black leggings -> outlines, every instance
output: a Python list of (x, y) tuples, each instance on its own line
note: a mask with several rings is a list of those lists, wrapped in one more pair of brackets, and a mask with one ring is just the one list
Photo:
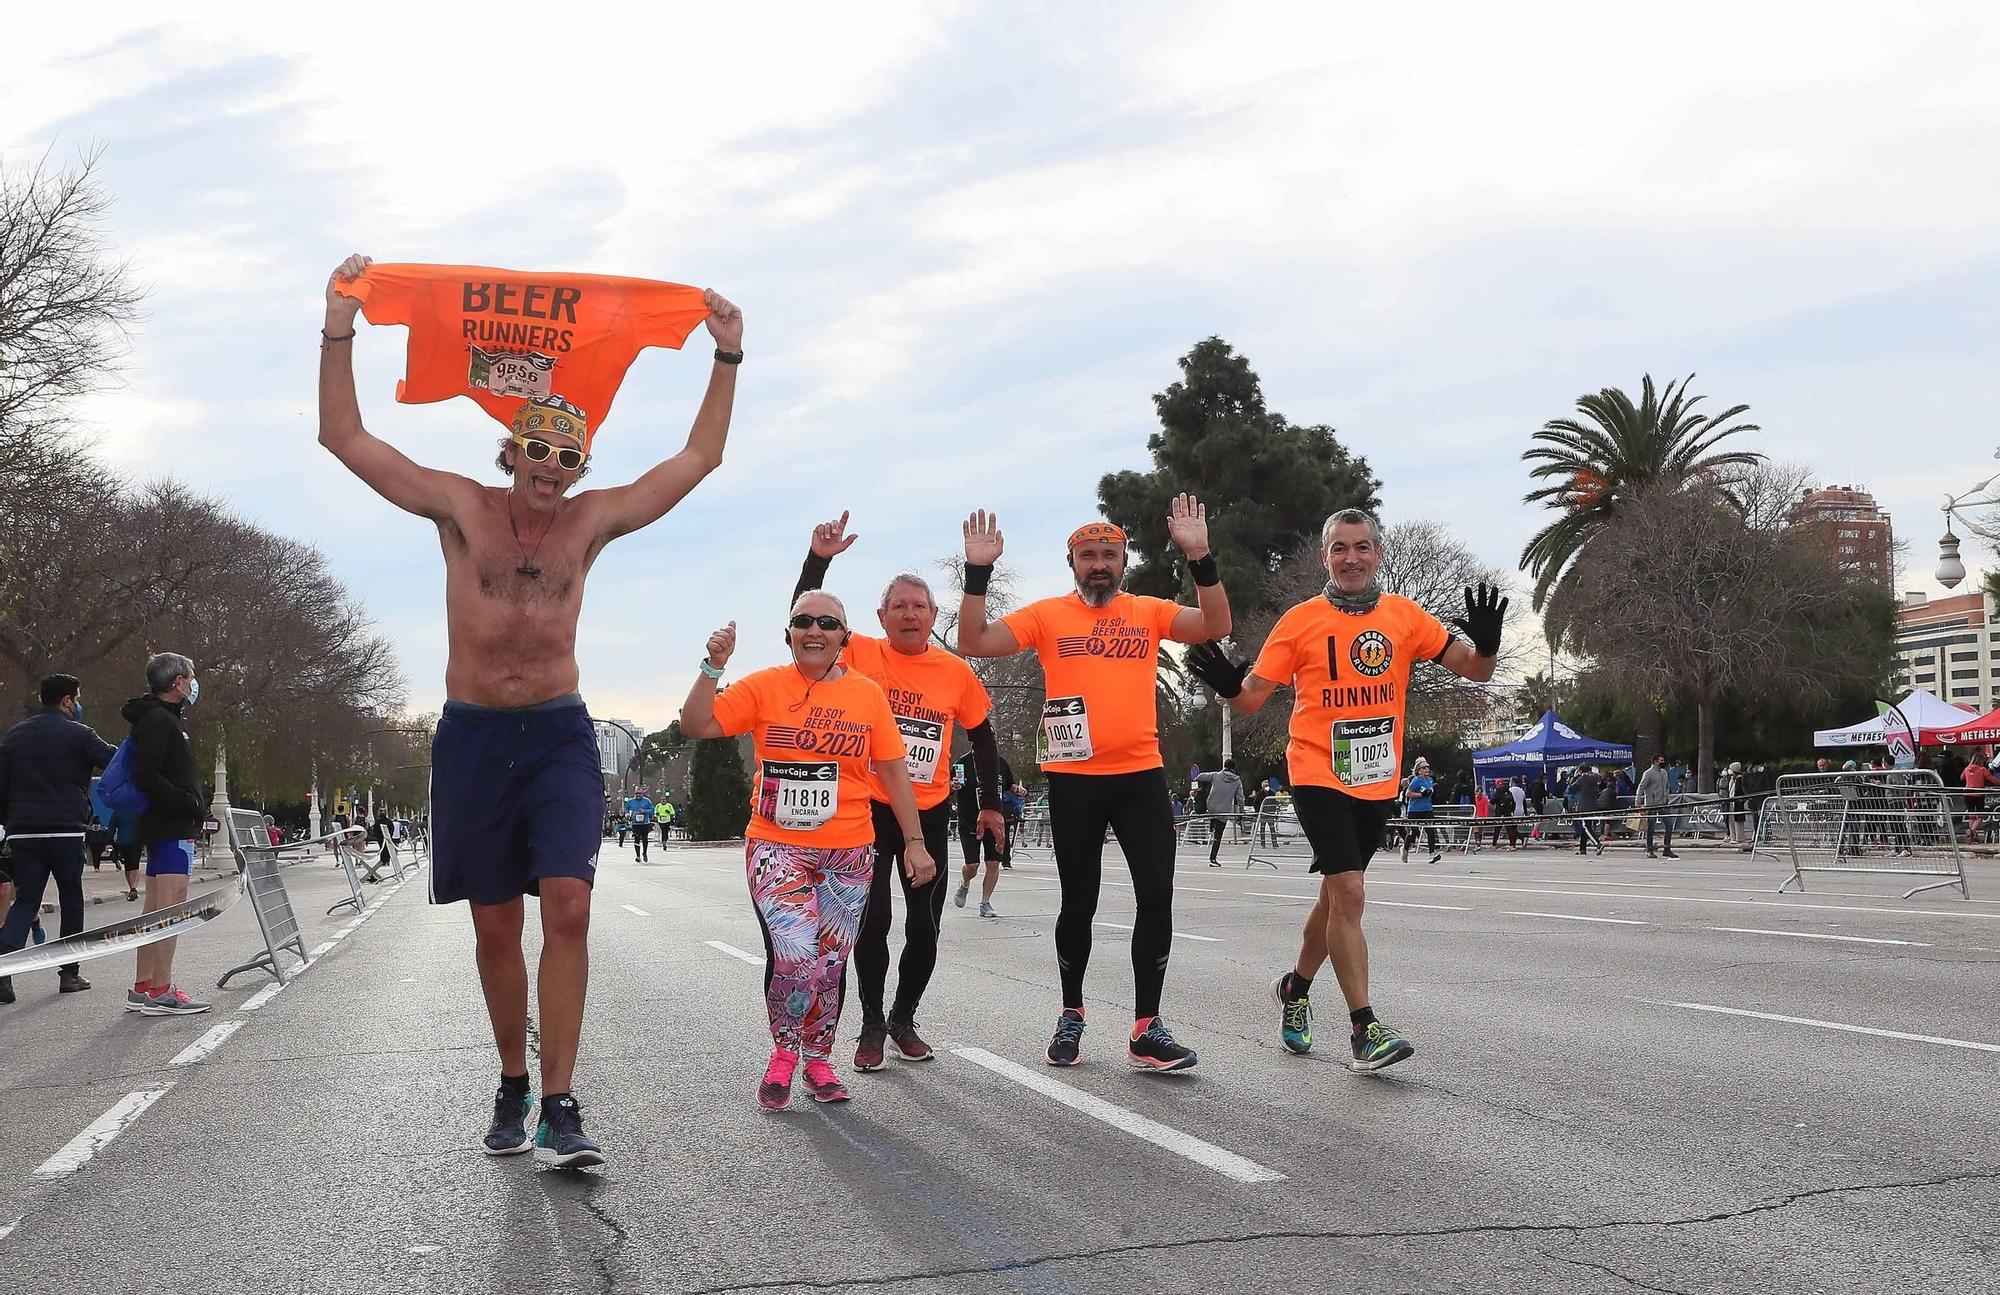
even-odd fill
[(1049, 812), (1055, 858), (1061, 886), (1061, 906), (1054, 934), (1065, 1008), (1083, 1008), (1083, 983), (1092, 947), (1092, 925), (1100, 894), (1104, 834), (1108, 825), (1127, 860), (1136, 902), (1131, 951), (1135, 984), (1135, 1015), (1143, 1019), (1157, 1014), (1172, 942), (1172, 895), (1176, 845), (1172, 810), (1163, 768), (1102, 775), (1049, 772)]
[(889, 874), (894, 873), (902, 886), (906, 909), (905, 939), (894, 1006), (887, 1016), (898, 1021), (910, 1022), (935, 969), (946, 886), (944, 872), (948, 838), (949, 802), (919, 812), (925, 846), (940, 871), (927, 885), (913, 888), (902, 866), (904, 835), (891, 807), (878, 801), (871, 804), (875, 834), (875, 861), (869, 894), (851, 956), (866, 1025), (884, 1021), (883, 1002), (889, 958), (888, 935), (891, 919)]

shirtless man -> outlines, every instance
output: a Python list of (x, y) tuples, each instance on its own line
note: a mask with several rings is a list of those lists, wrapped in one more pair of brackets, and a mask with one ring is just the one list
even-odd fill
[(601, 834), (602, 781), (593, 727), (580, 697), (575, 642), (586, 574), (605, 544), (661, 518), (721, 462), (731, 414), (744, 325), (740, 310), (712, 290), (706, 296), (717, 361), (685, 446), (630, 484), (567, 494), (587, 469), (586, 441), (567, 419), (542, 415), (501, 439), (498, 466), (512, 481), (503, 489), (418, 464), (364, 429), (354, 388), (351, 355), (359, 302), (334, 290), (368, 268), (368, 257), (344, 260), (328, 283), (319, 383), (320, 443), (387, 501), (436, 524), (446, 565), (447, 700), (433, 744), (432, 902), (470, 901), (480, 977), (503, 1074), (484, 1148), (496, 1156), (529, 1150), (525, 1121), (532, 1104), (527, 1073), (527, 972), (522, 948), (523, 894), (538, 894), (544, 939), (538, 977), (542, 1111), (534, 1145), (537, 1160), (563, 1167), (602, 1164), (602, 1150), (584, 1135), (571, 1087), (585, 999), (590, 895)]

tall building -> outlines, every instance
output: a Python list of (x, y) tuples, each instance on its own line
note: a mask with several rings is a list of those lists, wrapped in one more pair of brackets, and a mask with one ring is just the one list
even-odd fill
[(1819, 536), (1842, 570), (1871, 579), (1890, 587), (1895, 577), (1891, 520), (1866, 490), (1849, 485), (1805, 490), (1791, 511), (1792, 527), (1810, 531)]
[(1932, 600), (1915, 591), (1905, 594), (1897, 610), (1894, 686), (1899, 696), (1919, 687), (1947, 702), (1967, 706), (1979, 714), (2000, 707), (2000, 626), (1995, 620), (1996, 609), (1983, 591)]
[(595, 719), (594, 723), (600, 755), (600, 766), (608, 786), (619, 784), (647, 731), (632, 721), (620, 719)]

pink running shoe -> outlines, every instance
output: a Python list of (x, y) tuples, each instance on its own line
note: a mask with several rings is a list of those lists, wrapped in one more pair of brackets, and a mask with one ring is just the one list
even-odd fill
[(805, 1083), (813, 1099), (820, 1103), (844, 1102), (850, 1099), (850, 1093), (826, 1059), (814, 1058), (805, 1064)]
[(767, 1070), (757, 1092), (759, 1103), (766, 1109), (776, 1111), (789, 1109), (791, 1102), (791, 1086), (799, 1054), (779, 1047), (774, 1047)]

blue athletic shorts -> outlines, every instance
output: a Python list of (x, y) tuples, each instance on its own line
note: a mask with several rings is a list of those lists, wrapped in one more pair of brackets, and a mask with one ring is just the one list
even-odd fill
[(592, 883), (602, 835), (604, 785), (594, 728), (581, 697), (573, 694), (531, 707), (506, 710), (447, 700), (434, 737), (431, 782), (432, 859), (430, 876), (431, 902), (503, 903), (538, 891), (541, 878), (573, 876)]
[(195, 842), (188, 840), (161, 840), (148, 842), (145, 849), (146, 865), (146, 875), (190, 875), (195, 853)]

